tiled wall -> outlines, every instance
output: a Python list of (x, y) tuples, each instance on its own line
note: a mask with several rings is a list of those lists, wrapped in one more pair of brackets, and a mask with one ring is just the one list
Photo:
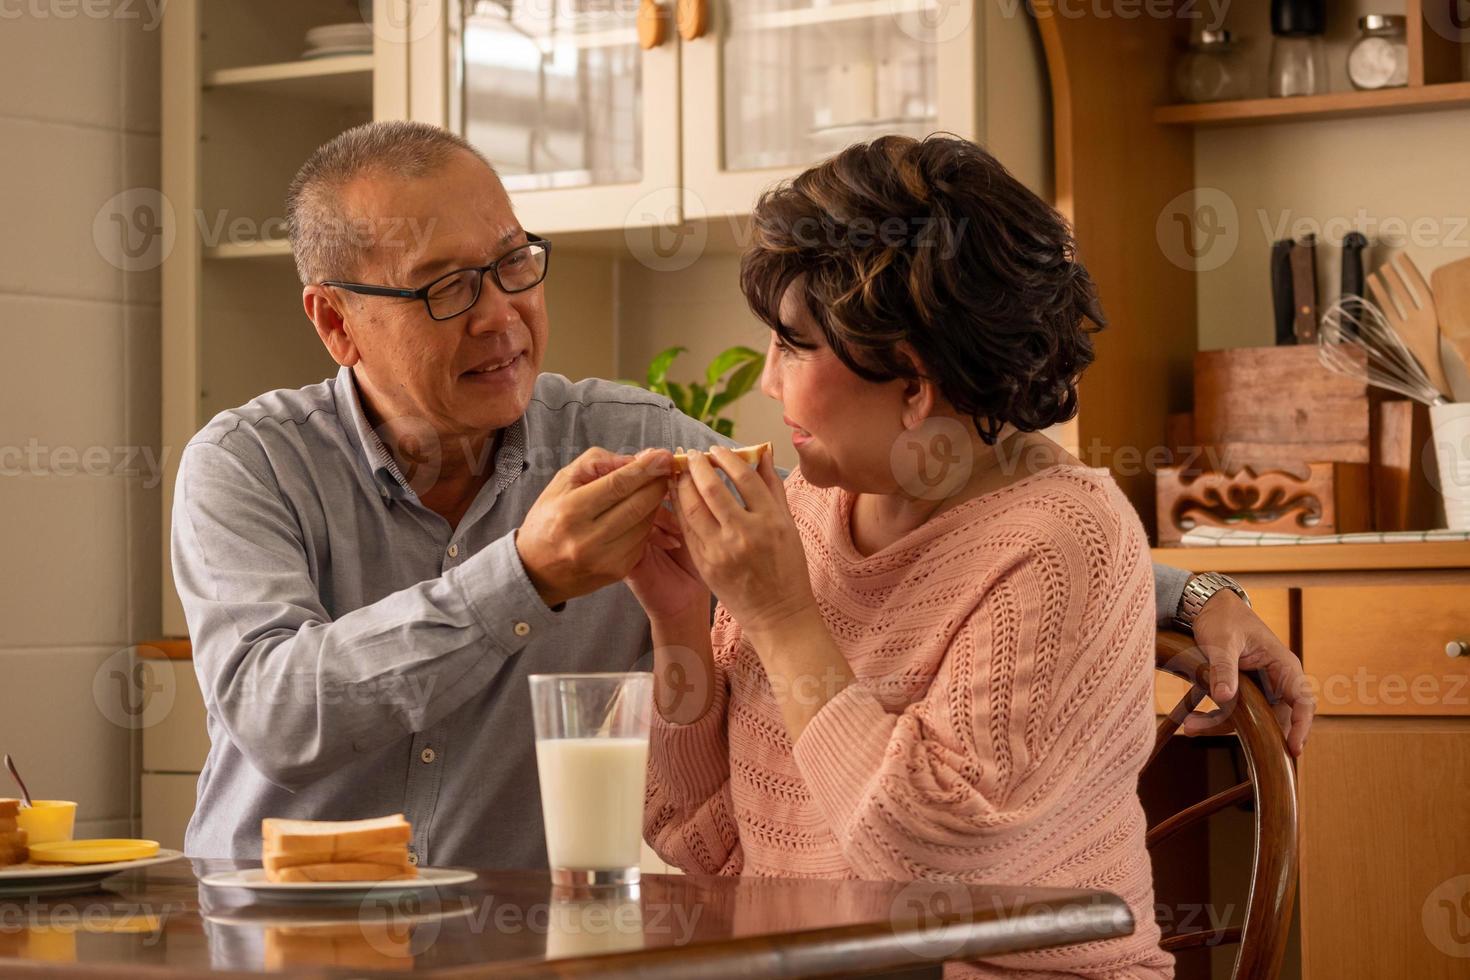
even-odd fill
[(78, 837), (128, 832), (136, 809), (135, 744), (113, 671), (123, 669), (128, 645), (159, 635), (160, 497), (154, 465), (159, 453), (159, 276), (156, 268), (121, 269), (104, 236), (122, 232), (107, 203), (123, 190), (159, 187), (159, 31), (149, 4), (39, 4), (16, 5), (0, 22), (0, 173), (4, 220), (0, 226), (0, 577), (0, 750), (14, 754), (35, 796), (79, 801)]

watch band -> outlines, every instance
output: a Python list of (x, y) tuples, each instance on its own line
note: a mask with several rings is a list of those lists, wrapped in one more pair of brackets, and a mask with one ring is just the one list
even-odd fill
[(1179, 628), (1192, 634), (1194, 622), (1210, 598), (1224, 588), (1236, 593), (1249, 607), (1251, 603), (1248, 594), (1235, 580), (1224, 574), (1210, 572), (1193, 575), (1186, 584), (1173, 623)]

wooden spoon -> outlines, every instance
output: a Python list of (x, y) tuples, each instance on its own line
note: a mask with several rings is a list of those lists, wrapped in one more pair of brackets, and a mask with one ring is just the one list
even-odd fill
[(1370, 293), (1392, 327), (1423, 369), (1431, 385), (1447, 399), (1451, 390), (1442, 367), (1439, 339), (1439, 321), (1431, 288), (1408, 255), (1400, 254), (1390, 263), (1369, 276), (1368, 283)]
[[(1470, 365), (1470, 257), (1439, 266), (1430, 274), (1441, 334), (1451, 349), (1465, 364)], [(1450, 366), (1446, 364), (1446, 372), (1450, 374)]]
[(32, 799), (10, 755), (7, 753), (4, 757), (4, 764), (9, 771), (12, 777), (20, 789), (22, 805), (27, 808), (33, 807)]

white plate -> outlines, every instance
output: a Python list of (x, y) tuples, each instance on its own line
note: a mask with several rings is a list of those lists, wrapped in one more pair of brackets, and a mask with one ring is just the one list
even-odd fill
[(263, 867), (211, 874), (201, 879), (201, 884), (214, 888), (237, 888), (249, 890), (257, 896), (274, 900), (315, 903), (360, 901), (369, 898), (379, 898), (476, 881), (476, 872), (449, 868), (418, 868), (418, 878), (376, 882), (351, 881), (339, 882), (270, 882)]
[(358, 45), (371, 44), (373, 36), (371, 26), (360, 21), (315, 27), (305, 32), (305, 40), (308, 47), (339, 46), (345, 44), (353, 44)]
[(127, 861), (85, 865), (49, 865), (29, 864), (0, 868), (0, 895), (37, 894), (61, 894), (90, 890), (103, 880), (118, 873), (170, 862), (183, 857), (182, 851), (161, 849), (155, 857)]

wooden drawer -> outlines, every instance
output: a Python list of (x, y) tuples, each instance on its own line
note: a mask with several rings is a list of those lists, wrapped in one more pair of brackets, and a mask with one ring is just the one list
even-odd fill
[(1470, 585), (1448, 584), (1420, 585), (1382, 585), (1369, 586), (1319, 587), (1302, 589), (1302, 653), (1307, 676), (1316, 687), (1320, 715), (1470, 716), (1470, 656), (1448, 657), (1445, 645), (1456, 640), (1470, 641)]
[[(1283, 643), (1288, 645), (1291, 632), (1290, 590), (1286, 588), (1272, 588), (1252, 589), (1246, 582), (1246, 589), (1251, 598), (1253, 609)], [(1162, 715), (1170, 712), (1187, 691), (1189, 685), (1182, 680), (1160, 672), (1155, 672), (1155, 694), (1156, 712)], [(1216, 704), (1207, 698), (1201, 707), (1206, 710), (1214, 708)]]

